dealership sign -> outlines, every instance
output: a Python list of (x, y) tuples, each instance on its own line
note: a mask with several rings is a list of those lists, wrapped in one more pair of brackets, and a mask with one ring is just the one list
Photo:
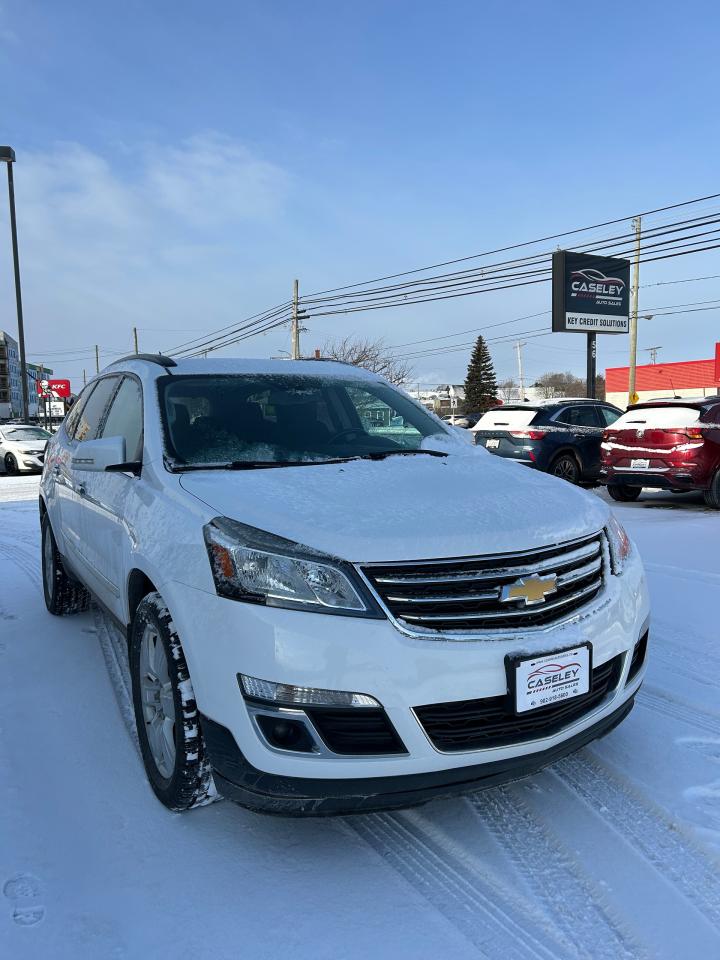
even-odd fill
[(603, 257), (566, 251), (558, 251), (553, 254), (552, 263), (553, 294), (552, 305), (552, 328), (553, 332), (627, 333), (629, 329), (629, 307), (630, 263), (624, 259)]
[(37, 381), (37, 391), (39, 396), (57, 399), (62, 399), (70, 397), (71, 393), (70, 386), (70, 381), (66, 379), (45, 379)]

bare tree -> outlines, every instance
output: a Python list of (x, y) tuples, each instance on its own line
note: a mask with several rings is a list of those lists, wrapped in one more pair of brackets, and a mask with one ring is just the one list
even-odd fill
[(498, 384), (498, 396), (505, 402), (512, 400), (514, 395), (518, 394), (518, 387), (516, 383), (512, 378), (508, 378), (499, 383)]
[(542, 396), (546, 398), (580, 396), (585, 396), (585, 381), (575, 376), (571, 373), (549, 372), (538, 378), (534, 385), (541, 390)]
[(379, 374), (393, 384), (403, 384), (412, 379), (413, 369), (409, 363), (393, 354), (382, 339), (374, 340), (358, 337), (348, 336), (343, 338), (327, 341), (320, 352), (322, 357), (338, 360), (358, 366)]

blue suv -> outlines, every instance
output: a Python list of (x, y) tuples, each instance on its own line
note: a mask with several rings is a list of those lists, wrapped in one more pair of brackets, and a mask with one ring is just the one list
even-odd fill
[(486, 412), (473, 429), (476, 444), (484, 446), (488, 451), (505, 458), (511, 459), (575, 483), (597, 481), (600, 471), (600, 446), (604, 429), (612, 424), (624, 412), (610, 404), (598, 400), (562, 398), (533, 403), (519, 403), (500, 406)]

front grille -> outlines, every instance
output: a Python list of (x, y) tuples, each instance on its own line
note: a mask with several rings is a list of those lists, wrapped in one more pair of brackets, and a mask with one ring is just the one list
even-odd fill
[(598, 706), (617, 686), (621, 675), (623, 654), (593, 669), (591, 690), (582, 696), (516, 715), (507, 695), (489, 698), (435, 704), (415, 708), (415, 714), (433, 745), (442, 752), (462, 751), (511, 745), (552, 735), (581, 718)]
[(408, 753), (404, 745), (383, 709), (367, 708), (336, 709), (328, 708), (306, 708), (306, 712), (328, 748), (337, 754), (354, 755), (374, 755)]
[[(362, 570), (393, 616), (407, 628), (452, 633), (505, 628), (519, 628), (549, 624), (567, 615), (592, 600), (601, 589), (603, 578), (603, 535), (599, 533), (586, 538), (521, 554), (492, 555), (474, 558), (366, 566)], [(524, 600), (501, 600), (502, 589), (525, 577), (548, 577), (555, 574), (557, 590), (535, 605), (526, 605)]]

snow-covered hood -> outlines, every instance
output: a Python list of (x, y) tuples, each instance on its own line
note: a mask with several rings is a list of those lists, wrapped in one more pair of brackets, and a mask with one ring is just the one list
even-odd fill
[(386, 561), (452, 557), (523, 550), (564, 541), (600, 530), (606, 523), (610, 510), (599, 499), (563, 481), (472, 449), (440, 458), (425, 456), (400, 456), (384, 460), (243, 471), (205, 471), (182, 474), (179, 484), (219, 514), (354, 562)]

